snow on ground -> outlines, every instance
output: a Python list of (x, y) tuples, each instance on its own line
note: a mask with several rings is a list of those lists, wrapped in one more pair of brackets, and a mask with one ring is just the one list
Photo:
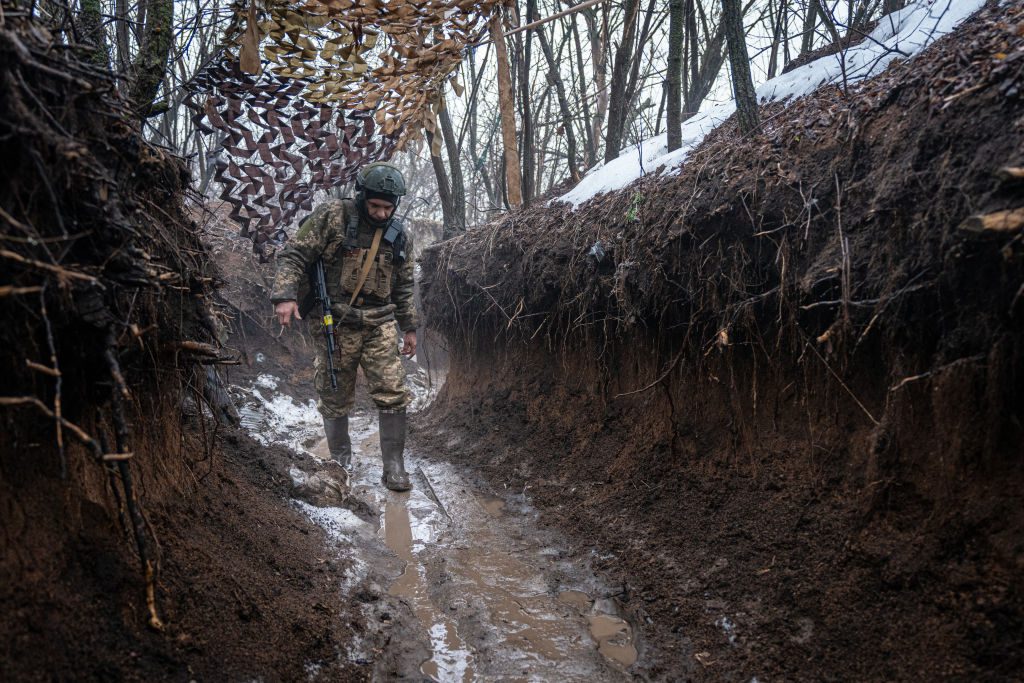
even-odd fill
[(232, 386), (229, 390), (234, 397), (243, 428), (255, 439), (264, 445), (281, 444), (297, 452), (309, 452), (323, 436), (322, 421), (314, 401), (299, 403), (293, 397), (277, 392), (278, 378), (265, 374), (259, 376), (251, 387)]
[[(793, 100), (813, 92), (824, 85), (843, 81), (843, 73), (848, 84), (878, 75), (894, 60), (913, 56), (950, 31), (983, 6), (985, 0), (916, 0), (903, 9), (882, 18), (874, 31), (861, 43), (837, 54), (823, 57), (764, 83), (756, 89), (760, 102)], [(621, 189), (641, 176), (661, 168), (664, 174), (678, 173), (689, 152), (702, 142), (706, 135), (732, 115), (735, 110), (734, 101), (713, 104), (683, 123), (682, 147), (668, 153), (666, 135), (662, 134), (626, 149), (614, 160), (596, 167), (572, 190), (555, 200), (570, 203), (575, 208), (600, 193)]]
[[(285, 446), (297, 453), (313, 454), (315, 448), (324, 437), (322, 419), (313, 400), (302, 403), (278, 390), (280, 379), (268, 374), (261, 374), (248, 386), (231, 386), (230, 391), (234, 397), (242, 425), (254, 439), (264, 445), (277, 444)], [(431, 381), (425, 369), (417, 365), (414, 370), (408, 373), (407, 383), (412, 395), (412, 401), (408, 408), (409, 412), (417, 412), (427, 406), (437, 394), (440, 384)], [(376, 410), (366, 412), (359, 410), (350, 417), (350, 432), (355, 444), (376, 431)], [(355, 453), (359, 452), (358, 446), (354, 444)]]

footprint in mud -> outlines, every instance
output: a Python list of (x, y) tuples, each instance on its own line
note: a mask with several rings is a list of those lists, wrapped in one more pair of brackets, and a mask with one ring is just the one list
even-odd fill
[(292, 480), (291, 497), (318, 507), (339, 506), (343, 505), (348, 497), (348, 476), (340, 467), (337, 474), (325, 471), (319, 472), (306, 472), (293, 465), (288, 472)]
[(638, 653), (634, 643), (633, 630), (629, 622), (619, 615), (621, 611), (615, 601), (610, 599), (594, 601), (587, 593), (576, 590), (563, 590), (558, 595), (558, 601), (574, 608), (580, 613), (586, 615), (591, 637), (597, 642), (599, 651), (603, 656), (625, 668), (632, 666), (637, 661)]

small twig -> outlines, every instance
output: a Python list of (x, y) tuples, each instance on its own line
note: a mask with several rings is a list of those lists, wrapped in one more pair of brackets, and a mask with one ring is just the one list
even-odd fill
[(0, 297), (4, 297), (14, 295), (19, 295), (37, 293), (43, 291), (43, 287), (37, 286), (17, 287), (15, 286), (8, 285), (4, 286), (0, 286)]
[(45, 286), (39, 295), (41, 315), (44, 323), (48, 348), (50, 352), (50, 359), (51, 367), (47, 368), (26, 360), (30, 367), (39, 366), (33, 369), (49, 371), (55, 378), (55, 388), (54, 405), (56, 437), (61, 468), (61, 476), (63, 480), (67, 474), (66, 459), (64, 445), (63, 431), (61, 423), (62, 415), (62, 384), (63, 380), (58, 361), (52, 326), (48, 316), (45, 299)]
[(876, 426), (881, 425), (880, 421), (876, 419), (849, 387), (833, 369), (819, 352), (810, 339), (801, 331), (801, 335), (804, 336), (806, 345), (813, 352), (842, 387), (871, 421)]
[(59, 417), (44, 403), (39, 398), (28, 396), (17, 397), (7, 396), (0, 396), (0, 406), (11, 406), (30, 405), (35, 407), (48, 417), (52, 419), (59, 419), (62, 427), (72, 433), (81, 442), (93, 452), (97, 459), (102, 460), (104, 455), (103, 449), (93, 438), (80, 427), (63, 417)]
[(134, 457), (134, 452), (129, 452), (127, 453), (112, 453), (104, 454), (102, 457), (103, 460), (112, 462), (121, 461), (125, 461), (130, 459)]
[(942, 372), (954, 366), (965, 363), (983, 361), (987, 355), (983, 353), (961, 358), (921, 374), (905, 377), (889, 389), (890, 392), (895, 392), (910, 383), (921, 380)]
[(880, 299), (871, 299), (856, 301), (845, 301), (841, 299), (820, 301), (800, 306), (800, 310), (811, 310), (816, 308), (828, 306), (845, 305), (849, 307), (868, 307), (876, 305), (880, 302)]
[(685, 345), (675, 357), (667, 369), (654, 381), (642, 388), (632, 391), (617, 394), (612, 398), (618, 398), (644, 392), (656, 386), (670, 374), (676, 366), (681, 358), (686, 348)]
[(978, 91), (988, 86), (988, 82), (982, 82), (945, 98), (942, 100), (946, 105), (964, 96)]
[(4, 249), (0, 249), (0, 256), (17, 262), (54, 273), (61, 278), (75, 279), (99, 284), (99, 280), (92, 276), (77, 272), (68, 270), (62, 267), (27, 258), (19, 254)]
[(429, 490), (434, 501), (449, 520), (450, 524), (454, 522), (453, 518), (448, 512), (446, 508), (441, 501), (432, 483), (426, 473), (421, 466), (417, 466), (417, 472), (421, 475)]
[(61, 375), (60, 370), (34, 362), (26, 359), (26, 366), (31, 369), (53, 377), (60, 377)]

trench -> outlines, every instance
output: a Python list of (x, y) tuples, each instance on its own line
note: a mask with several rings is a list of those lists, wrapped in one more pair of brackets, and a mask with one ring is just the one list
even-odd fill
[[(350, 554), (359, 570), (340, 590), (351, 592), (364, 579), (378, 574), (387, 597), (406, 609), (396, 612), (395, 620), (402, 621), (399, 642), (392, 640), (376, 657), (390, 659), (390, 675), (438, 681), (512, 680), (535, 681), (616, 681), (628, 678), (641, 665), (642, 645), (636, 623), (615, 597), (620, 590), (606, 584), (580, 558), (571, 556), (567, 540), (544, 526), (524, 491), (491, 491), (454, 465), (408, 448), (405, 461), (415, 488), (407, 493), (390, 492), (381, 486), (379, 441), (375, 415), (357, 414), (350, 419), (354, 469), (348, 486), (339, 485), (330, 469), (327, 448), (313, 404), (300, 404), (275, 391), (277, 381), (264, 375), (249, 389), (234, 388), (244, 426), (260, 440), (288, 445), (307, 464), (291, 471), (297, 505)], [(333, 488), (337, 500), (310, 499), (302, 493)]]

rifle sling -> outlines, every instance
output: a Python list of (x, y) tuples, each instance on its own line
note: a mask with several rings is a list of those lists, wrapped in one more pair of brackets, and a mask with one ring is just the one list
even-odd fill
[(383, 232), (383, 228), (378, 228), (374, 234), (372, 242), (363, 264), (359, 278), (350, 299), (349, 306), (353, 306), (368, 276), (370, 270), (378, 252)]

